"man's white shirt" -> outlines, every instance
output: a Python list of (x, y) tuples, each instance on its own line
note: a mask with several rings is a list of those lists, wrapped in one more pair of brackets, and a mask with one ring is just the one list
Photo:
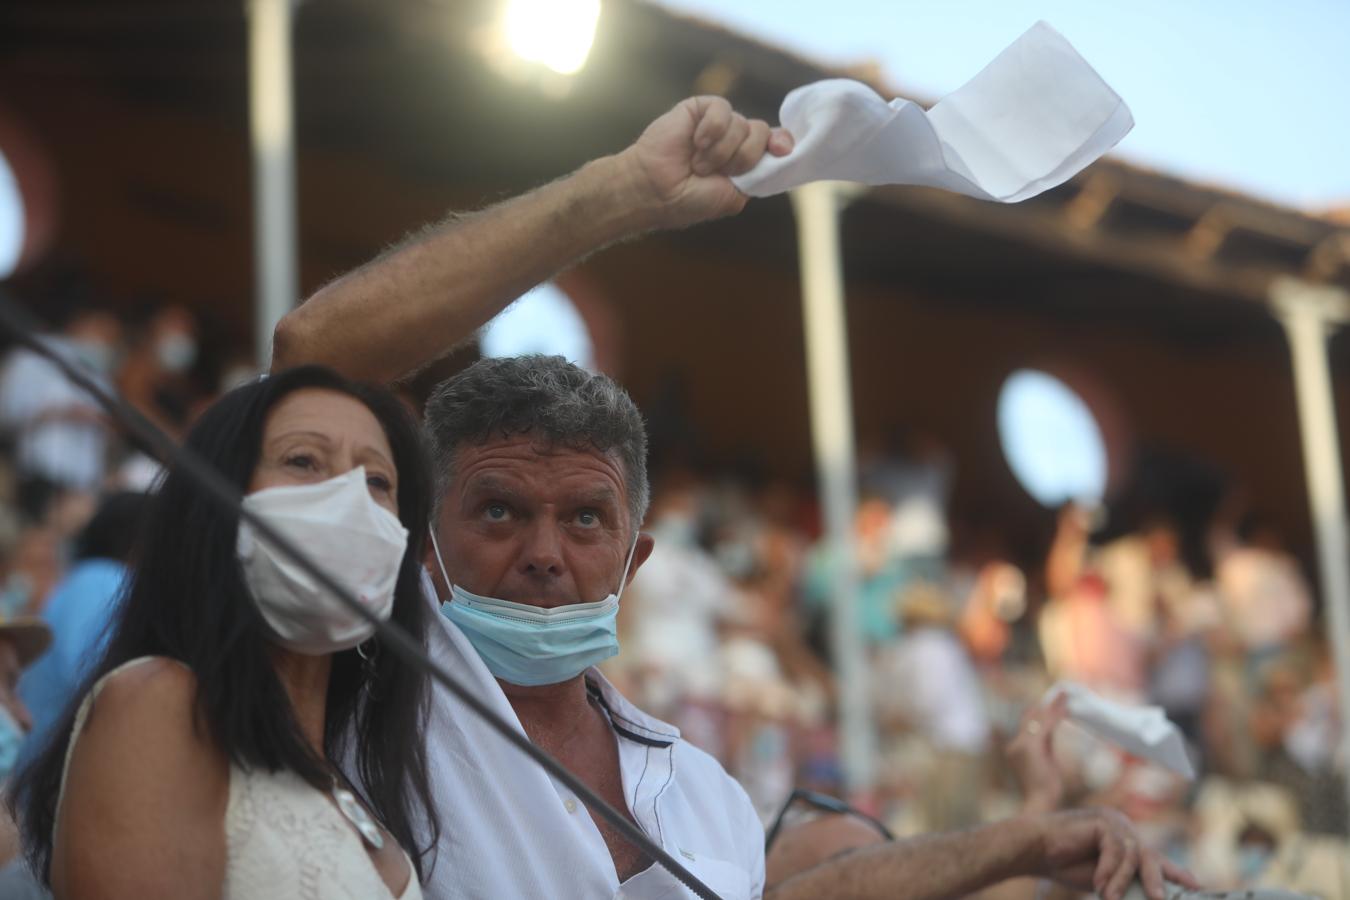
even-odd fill
[[(621, 884), (603, 838), (583, 803), (488, 726), (443, 686), (434, 684), (426, 740), (433, 795), (442, 830), (424, 892), (430, 900), (457, 898), (624, 898), (628, 900), (674, 900), (694, 895), (656, 863)], [(764, 831), (747, 794), (711, 756), (681, 740), (678, 730), (635, 709), (594, 667), (586, 672), (587, 685), (608, 715), (617, 740), (627, 809), (645, 833), (724, 900), (761, 897), (764, 878)], [(427, 582), (434, 618), (428, 638), (428, 653), (523, 735), (524, 731), (503, 692), (462, 632), (442, 615)]]

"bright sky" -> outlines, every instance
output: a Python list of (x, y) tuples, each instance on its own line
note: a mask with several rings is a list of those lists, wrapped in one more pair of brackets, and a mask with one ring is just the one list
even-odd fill
[(932, 103), (961, 85), (1039, 18), (1063, 33), (1130, 105), (1137, 126), (1115, 150), (1119, 157), (1199, 181), (1232, 188), (1277, 202), (1314, 209), (1350, 205), (1350, 0), (988, 0), (659, 0), (675, 10), (696, 14), (830, 64), (874, 60), (882, 64), (887, 82)]
[(543, 284), (526, 294), (492, 320), (479, 336), (481, 353), (489, 358), (539, 353), (549, 355), (559, 355), (586, 368), (593, 368), (593, 348), (584, 321), (568, 297), (552, 281)]

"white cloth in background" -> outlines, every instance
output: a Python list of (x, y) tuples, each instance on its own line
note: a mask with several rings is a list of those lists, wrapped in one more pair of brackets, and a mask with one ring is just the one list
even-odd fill
[(135, 451), (123, 461), (116, 471), (113, 479), (118, 489), (143, 493), (152, 493), (157, 489), (160, 479), (166, 473), (163, 465), (143, 452)]
[(1062, 693), (1068, 697), (1068, 719), (1097, 736), (1120, 747), (1130, 754), (1156, 763), (1189, 779), (1194, 779), (1196, 774), (1187, 752), (1184, 737), (1160, 707), (1117, 703), (1097, 695), (1083, 686), (1061, 681), (1048, 691), (1042, 705), (1048, 705)]
[[(22, 474), (39, 476), (67, 487), (82, 490), (96, 490), (103, 479), (109, 437), (106, 427), (94, 421), (71, 421), (57, 417), (60, 413), (81, 407), (95, 414), (99, 410), (90, 396), (70, 383), (55, 364), (28, 349), (13, 350), (0, 372), (0, 428), (15, 435), (18, 466)], [(46, 338), (47, 342), (61, 355), (78, 363), (72, 343), (62, 338)]]
[(1337, 765), (1341, 731), (1334, 687), (1329, 683), (1315, 683), (1305, 690), (1301, 699), (1301, 711), (1297, 720), (1286, 730), (1283, 740), (1284, 750), (1306, 773), (1315, 774), (1330, 770)]
[(968, 655), (954, 634), (943, 628), (921, 626), (905, 632), (896, 645), (884, 653), (878, 668), (877, 696), (888, 706), (890, 712), (899, 714), (936, 748), (959, 751), (974, 755), (985, 752), (990, 736), (990, 727), (978, 676)]
[(770, 196), (816, 180), (846, 180), (872, 185), (905, 184), (933, 186), (984, 200), (1019, 202), (1065, 182), (1117, 144), (1134, 125), (1127, 105), (1060, 34), (1044, 22), (1038, 22), (973, 78), (926, 112), (917, 103), (899, 98), (888, 103), (866, 85), (847, 79), (828, 79), (796, 89), (783, 100), (779, 121), (794, 135), (795, 147), (786, 157), (765, 156), (754, 169), (732, 180), (741, 191), (752, 196)]
[[(583, 803), (503, 739), (442, 686), (435, 685), (426, 737), (434, 801), (441, 813), (443, 825), (434, 868), (423, 889), (429, 898), (511, 898), (675, 900), (694, 896), (658, 864), (620, 883), (606, 844)], [(631, 814), (643, 831), (725, 900), (761, 897), (764, 877), (764, 830), (746, 793), (712, 757), (681, 740), (678, 730), (635, 709), (592, 667), (585, 676), (608, 713), (616, 735), (624, 792)], [(427, 652), (523, 734), (509, 701), (464, 635), (440, 613), (429, 580), (423, 580), (432, 615)]]
[(623, 655), (619, 659), (621, 664), (632, 663), (646, 671), (651, 693), (647, 701), (667, 702), (683, 696), (710, 697), (718, 691), (718, 620), (734, 614), (740, 601), (736, 589), (726, 578), (713, 558), (696, 546), (689, 547), (659, 538), (653, 550), (624, 595), (629, 632), (624, 635)]

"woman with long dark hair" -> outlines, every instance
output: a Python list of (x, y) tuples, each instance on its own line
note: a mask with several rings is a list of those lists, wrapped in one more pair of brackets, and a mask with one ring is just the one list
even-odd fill
[[(59, 897), (143, 898), (420, 897), (419, 882), (439, 827), (429, 797), (423, 735), (427, 694), (424, 675), (380, 650), (372, 628), (176, 469), (169, 469), (144, 522), (134, 572), (105, 650), (43, 750), (15, 781), (10, 798), (21, 820), (29, 862)], [(395, 398), (383, 391), (354, 384), (325, 369), (306, 366), (236, 389), (206, 411), (185, 442), (246, 494), (245, 503), (297, 542), (375, 611), (420, 638), (427, 608), (418, 591), (431, 489), (417, 426)]]

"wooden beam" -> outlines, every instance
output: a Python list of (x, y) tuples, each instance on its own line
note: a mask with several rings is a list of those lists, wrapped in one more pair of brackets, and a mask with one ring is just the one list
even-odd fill
[(1090, 177), (1076, 196), (1065, 205), (1063, 213), (1066, 219), (1076, 228), (1083, 230), (1095, 228), (1109, 210), (1115, 199), (1119, 196), (1121, 187), (1119, 180), (1106, 172), (1100, 170)]
[(1116, 235), (1103, 228), (1083, 229), (1074, 226), (1061, 212), (1024, 206), (989, 203), (934, 189), (906, 187), (888, 187), (871, 190), (867, 198), (915, 214), (933, 217), (976, 233), (991, 234), (1103, 266), (1130, 271), (1201, 292), (1231, 296), (1255, 303), (1265, 303), (1269, 281), (1281, 272), (1254, 266), (1220, 265), (1188, 255), (1174, 239), (1151, 242)]
[(1196, 260), (1204, 262), (1211, 260), (1221, 247), (1236, 224), (1234, 215), (1228, 204), (1218, 203), (1201, 215), (1182, 239), (1182, 244), (1187, 255)]
[(1335, 278), (1344, 266), (1350, 263), (1350, 231), (1332, 233), (1316, 245), (1307, 257), (1304, 276), (1306, 280), (1314, 282), (1327, 282)]

